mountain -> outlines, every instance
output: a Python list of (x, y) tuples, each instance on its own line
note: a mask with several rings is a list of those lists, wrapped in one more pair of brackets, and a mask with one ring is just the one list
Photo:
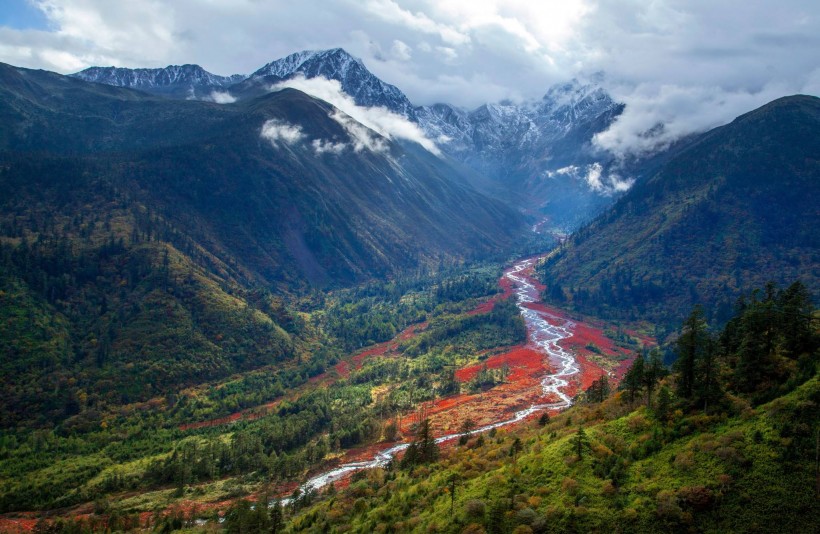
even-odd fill
[[(548, 217), (552, 226), (566, 230), (576, 227), (606, 206), (622, 191), (605, 179), (612, 174), (623, 175), (621, 185), (642, 174), (642, 167), (617, 168), (613, 157), (594, 148), (591, 142), (594, 135), (606, 129), (623, 110), (623, 105), (614, 102), (601, 86), (603, 75), (595, 75), (587, 84), (576, 80), (550, 88), (540, 101), (518, 104), (507, 103), (485, 104), (473, 110), (465, 110), (445, 103), (416, 107), (400, 89), (381, 80), (370, 72), (362, 61), (340, 48), (326, 50), (298, 52), (269, 63), (248, 76), (216, 77), (195, 66), (132, 70), (94, 67), (74, 75), (85, 80), (117, 86), (138, 88), (162, 96), (224, 101), (258, 98), (268, 92), (271, 86), (297, 76), (322, 77), (340, 82), (342, 90), (360, 106), (385, 108), (418, 124), (429, 138), (435, 141), (443, 152), (462, 165), (471, 184), (485, 193), (517, 206), (539, 217)], [(198, 69), (185, 76), (178, 74), (179, 69)]]
[(511, 209), (474, 191), (457, 171), (419, 145), (382, 138), (324, 102), (290, 89), (227, 105), (171, 99), (44, 72), (0, 65), (0, 333), (3, 374), (10, 381), (0, 400), (0, 419), (5, 426), (24, 419), (41, 424), (74, 418), (77, 427), (96, 417), (85, 409), (101, 402), (127, 404), (234, 373), (305, 358), (312, 369), (321, 369), (331, 353), (312, 354), (298, 318), (284, 308), (283, 296), (379, 278), (392, 278), (504, 252), (524, 230), (522, 218)]
[(579, 310), (625, 318), (643, 318), (663, 325), (679, 319), (696, 303), (703, 303), (713, 319), (719, 322), (728, 318), (739, 295), (771, 280), (784, 284), (801, 279), (815, 295), (820, 287), (818, 226), (820, 218), (816, 200), (820, 191), (820, 100), (810, 96), (793, 96), (780, 99), (735, 119), (732, 123), (703, 134), (681, 150), (648, 179), (639, 182), (598, 219), (574, 235), (542, 268), (543, 278), (553, 301), (566, 301)]
[(595, 149), (591, 142), (594, 135), (605, 130), (623, 110), (623, 105), (614, 102), (596, 81), (585, 85), (576, 80), (550, 88), (541, 101), (520, 105), (511, 104), (487, 104), (469, 112), (443, 103), (417, 110), (420, 124), (431, 139), (439, 139), (442, 150), (467, 166), (491, 178), (490, 185), (483, 185), (486, 190), (532, 211), (547, 215), (555, 226), (573, 228), (612, 201), (611, 195), (618, 192), (605, 181), (597, 185), (586, 178), (592, 173), (606, 176), (615, 162), (612, 156)]
[(366, 107), (383, 107), (395, 113), (411, 119), (415, 119), (415, 109), (406, 96), (396, 87), (384, 82), (370, 72), (360, 59), (354, 57), (341, 48), (329, 49), (331, 50), (298, 52), (267, 64), (253, 73), (233, 90), (240, 95), (253, 95), (268, 91), (270, 85), (301, 75), (308, 79), (319, 77), (339, 81), (344, 92), (353, 98), (358, 105)]
[[(56, 157), (81, 156), (98, 164), (108, 164), (112, 153), (129, 161), (129, 189), (142, 192), (150, 206), (208, 218), (213, 226), (213, 218), (224, 214), (226, 220), (215, 228), (242, 250), (242, 263), (265, 280), (351, 281), (427, 261), (483, 254), (512, 239), (522, 219), (499, 203), (474, 193), (461, 175), (442, 160), (413, 143), (393, 141), (365, 129), (324, 102), (290, 89), (229, 105), (158, 98), (55, 75), (5, 66), (0, 73), (6, 122), (0, 147), (20, 153), (39, 151)], [(265, 139), (263, 129), (273, 123), (297, 133), (294, 140)], [(251, 241), (237, 241), (228, 234), (237, 224)], [(170, 176), (176, 158), (184, 158), (187, 167)], [(309, 247), (296, 246), (309, 236), (313, 241)], [(294, 242), (283, 239), (293, 231)], [(361, 139), (373, 145), (365, 149)], [(460, 228), (456, 233), (441, 228)]]
[(228, 87), (244, 79), (244, 75), (221, 76), (210, 73), (198, 65), (185, 64), (185, 65), (170, 65), (164, 68), (141, 68), (135, 69), (111, 67), (91, 67), (71, 75), (84, 81), (137, 89), (152, 93), (176, 98), (214, 100)]

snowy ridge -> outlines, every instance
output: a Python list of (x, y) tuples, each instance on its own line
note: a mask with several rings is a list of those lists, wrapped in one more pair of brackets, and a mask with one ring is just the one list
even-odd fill
[[(483, 105), (471, 112), (445, 104), (417, 108), (418, 121), (429, 137), (437, 139), (443, 150), (457, 159), (484, 171), (497, 170), (503, 167), (517, 169), (530, 168), (540, 160), (543, 173), (552, 167), (543, 163), (553, 159), (553, 145), (580, 131), (588, 130), (597, 123), (608, 126), (607, 117), (617, 115), (620, 107), (597, 83), (582, 84), (576, 80), (552, 87), (541, 101), (519, 105), (507, 103)], [(582, 150), (583, 146), (575, 146), (576, 150)], [(555, 164), (562, 166), (566, 163), (562, 161)]]
[(204, 96), (215, 90), (222, 90), (245, 78), (243, 75), (221, 76), (210, 73), (198, 65), (186, 64), (184, 65), (172, 65), (162, 68), (142, 68), (134, 69), (114, 67), (90, 67), (71, 76), (85, 81), (168, 94), (182, 94), (189, 93), (191, 97)]
[(176, 98), (194, 98), (224, 103), (255, 98), (265, 94), (276, 84), (301, 76), (307, 79), (322, 78), (338, 81), (342, 90), (360, 106), (368, 108), (381, 107), (417, 123), (426, 137), (434, 142), (443, 153), (477, 172), (477, 186), (492, 194), (511, 195), (511, 201), (548, 216), (557, 225), (565, 229), (575, 226), (608, 201), (604, 198), (623, 191), (623, 184), (631, 183), (629, 173), (618, 168), (613, 156), (596, 149), (591, 142), (594, 135), (607, 129), (624, 108), (613, 100), (602, 87), (603, 75), (594, 75), (587, 81), (572, 80), (549, 88), (542, 99), (519, 104), (510, 102), (488, 103), (470, 111), (446, 103), (415, 107), (400, 89), (381, 80), (369, 71), (362, 61), (340, 48), (325, 50), (308, 50), (294, 53), (265, 65), (248, 76), (216, 76), (195, 65), (171, 66), (161, 69), (125, 69), (92, 67), (74, 75), (84, 80), (139, 89)]

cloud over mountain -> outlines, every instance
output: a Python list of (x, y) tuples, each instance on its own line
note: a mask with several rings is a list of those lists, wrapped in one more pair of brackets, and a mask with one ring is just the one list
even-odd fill
[(157, 66), (195, 62), (217, 73), (246, 72), (267, 61), (301, 49), (344, 48), (363, 60), (378, 77), (401, 88), (416, 105), (447, 102), (466, 107), (509, 99), (515, 101), (538, 98), (553, 84), (605, 70), (608, 91), (628, 107), (612, 129), (595, 140), (599, 146), (623, 155), (654, 150), (684, 135), (727, 122), (739, 113), (788, 93), (820, 94), (820, 4), (803, 0), (696, 2), (678, 0), (607, 2), (600, 0), (566, 0), (558, 3), (517, 0), (466, 2), (455, 0), (307, 0), (299, 3), (215, 0), (206, 4), (192, 0), (137, 0), (115, 3), (104, 0), (32, 0), (49, 22), (41, 29), (0, 27), (0, 61), (69, 73), (90, 65)]
[(302, 75), (271, 86), (271, 90), (280, 90), (286, 88), (293, 88), (330, 103), (343, 113), (335, 113), (330, 116), (342, 125), (356, 141), (355, 146), (358, 151), (364, 148), (379, 152), (384, 149), (383, 144), (366, 129), (368, 128), (387, 138), (397, 138), (415, 142), (434, 154), (439, 156), (440, 152), (433, 141), (429, 140), (418, 126), (405, 118), (382, 107), (365, 107), (357, 105), (351, 97), (343, 92), (339, 81), (319, 77), (307, 79)]

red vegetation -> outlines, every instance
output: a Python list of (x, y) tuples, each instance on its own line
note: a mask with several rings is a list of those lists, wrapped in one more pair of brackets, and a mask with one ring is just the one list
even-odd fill
[(498, 299), (494, 298), (492, 299), (480, 304), (473, 309), (468, 312), (467, 311), (467, 315), (475, 315), (488, 313), (493, 310), (495, 304)]
[(14, 517), (0, 517), (0, 532), (13, 534), (20, 533), (25, 533), (32, 532), (38, 521), (37, 519)]
[(531, 348), (520, 346), (509, 352), (493, 356), (482, 363), (473, 365), (456, 371), (456, 379), (462, 382), (469, 382), (485, 367), (489, 369), (500, 369), (506, 365), (510, 370), (506, 381), (517, 382), (526, 377), (535, 377), (542, 376), (545, 372), (544, 355)]
[[(399, 418), (399, 440), (409, 441), (421, 418), (429, 418), (434, 435), (438, 436), (458, 432), (462, 424), (469, 419), (478, 427), (511, 418), (515, 412), (533, 404), (555, 402), (555, 398), (545, 398), (541, 384), (541, 378), (550, 372), (550, 363), (547, 356), (531, 345), (521, 345), (503, 353), (490, 356), (486, 361), (467, 366), (455, 372), (456, 379), (464, 384), (470, 381), (484, 368), (499, 369), (506, 366), (508, 372), (504, 382), (490, 389), (473, 393), (463, 393), (426, 403), (414, 412), (402, 414)], [(603, 333), (606, 325), (591, 320), (583, 321), (570, 317), (564, 310), (540, 303), (529, 303), (526, 307), (543, 313), (548, 321), (562, 324), (572, 320), (572, 336), (559, 342), (563, 347), (574, 352), (581, 372), (569, 378), (566, 394), (573, 396), (589, 387), (593, 381), (608, 373), (593, 358), (606, 362), (612, 380), (617, 383), (631, 363), (630, 352), (618, 346)], [(309, 382), (311, 388), (318, 383), (330, 383), (338, 377), (347, 377), (351, 371), (361, 368), (366, 359), (379, 356), (397, 356), (400, 342), (410, 339), (428, 326), (426, 322), (409, 326), (391, 340), (370, 347), (346, 358), (334, 366), (332, 370), (312, 378)], [(399, 443), (379, 442), (351, 449), (314, 470), (314, 475), (347, 462), (370, 460), (379, 452)], [(185, 430), (232, 423), (241, 419), (256, 419), (273, 409), (282, 399), (209, 421), (182, 425), (180, 429)], [(511, 297), (514, 291), (513, 282), (503, 275), (498, 282), (503, 292), (476, 306), (468, 315), (489, 313), (498, 300)], [(186, 514), (198, 510), (224, 510), (232, 503), (228, 501), (206, 504), (183, 500), (179, 505)], [(545, 288), (534, 278), (534, 266), (520, 271), (540, 292)], [(288, 496), (297, 486), (295, 482), (278, 487), (279, 495)], [(31, 531), (36, 520), (14, 519), (26, 528), (20, 532)], [(0, 519), (0, 532), (11, 531), (5, 527), (12, 527), (11, 519)], [(345, 487), (350, 481), (351, 474), (334, 483), (338, 487)], [(302, 388), (297, 388), (286, 397), (293, 397), (301, 393)], [(458, 440), (450, 440), (441, 445), (450, 448)], [(597, 355), (586, 346), (596, 346)], [(651, 344), (653, 340), (646, 338), (645, 344)]]

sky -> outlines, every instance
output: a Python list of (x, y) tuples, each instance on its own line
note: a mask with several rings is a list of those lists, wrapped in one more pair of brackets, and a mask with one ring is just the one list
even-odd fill
[(71, 73), (89, 66), (162, 67), (171, 64), (196, 63), (217, 74), (250, 73), (266, 63), (300, 50), (342, 47), (365, 63), (374, 74), (400, 88), (416, 104), (446, 102), (468, 108), (505, 100), (521, 102), (540, 98), (552, 84), (604, 74), (602, 83), (614, 98), (628, 105), (625, 112), (611, 128), (596, 138), (596, 144), (619, 155), (652, 150), (682, 135), (712, 128), (778, 97), (798, 93), (820, 95), (820, 1), (811, 0), (298, 0), (1, 0), (0, 5), (0, 61), (19, 66)]

